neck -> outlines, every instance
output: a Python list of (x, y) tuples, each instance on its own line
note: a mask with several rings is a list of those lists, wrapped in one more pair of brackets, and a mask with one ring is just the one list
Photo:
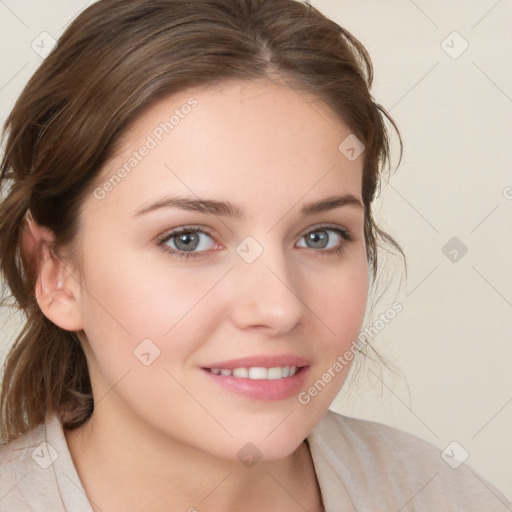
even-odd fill
[(71, 455), (81, 481), (94, 510), (122, 510), (126, 512), (148, 510), (156, 512), (172, 510), (194, 511), (206, 508), (217, 511), (244, 510), (248, 512), (266, 510), (294, 510), (300, 508), (312, 511), (321, 511), (321, 497), (308, 445), (304, 441), (290, 456), (276, 460), (261, 460), (253, 465), (244, 465), (238, 460), (222, 459), (166, 436), (130, 413), (115, 415), (100, 406), (82, 427), (65, 433)]

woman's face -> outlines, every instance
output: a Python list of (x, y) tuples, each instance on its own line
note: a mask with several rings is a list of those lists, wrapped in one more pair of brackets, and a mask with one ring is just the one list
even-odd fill
[[(96, 404), (94, 415), (140, 422), (161, 436), (227, 459), (240, 458), (251, 442), (265, 459), (283, 458), (293, 452), (319, 421), (344, 382), (350, 366), (339, 363), (338, 357), (351, 348), (361, 328), (367, 301), (368, 281), (361, 188), (364, 153), (356, 159), (359, 146), (350, 151), (351, 132), (325, 105), (302, 93), (264, 81), (231, 82), (204, 89), (192, 89), (157, 102), (139, 118), (82, 207), (80, 237), (82, 272), (75, 292), (80, 318), (89, 343), (86, 347)], [(299, 366), (296, 375), (287, 376), (286, 366)]]

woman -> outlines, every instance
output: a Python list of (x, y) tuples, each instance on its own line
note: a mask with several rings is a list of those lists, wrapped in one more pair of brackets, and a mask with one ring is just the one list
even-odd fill
[(171, 510), (374, 510), (503, 510), (502, 495), (464, 464), (453, 471), (433, 446), (391, 427), (339, 415), (327, 409), (346, 380), (353, 354), (366, 352), (360, 333), (370, 286), (376, 279), (378, 241), (400, 247), (373, 222), (372, 206), (390, 150), (384, 110), (371, 97), (372, 68), (368, 54), (354, 37), (308, 4), (290, 0), (101, 0), (84, 11), (70, 26), (24, 90), (7, 121), (8, 134), (1, 171), (5, 195), (0, 211), (1, 269), (14, 298), (27, 315), (27, 323), (6, 361), (2, 392), (2, 437), (7, 443), (0, 448), (0, 510), (166, 511)]

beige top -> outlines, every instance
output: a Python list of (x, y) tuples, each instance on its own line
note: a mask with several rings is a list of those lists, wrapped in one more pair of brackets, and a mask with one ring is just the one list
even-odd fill
[[(439, 449), (415, 436), (379, 423), (344, 416), (328, 410), (321, 421), (307, 438), (321, 491), (326, 512), (501, 512), (512, 510), (504, 495), (476, 473), (465, 463), (460, 464), (456, 459), (461, 450), (456, 444), (445, 452), (444, 459)], [(53, 416), (32, 431), (10, 443), (0, 446), (0, 512), (93, 512), (73, 463), (59, 418)]]

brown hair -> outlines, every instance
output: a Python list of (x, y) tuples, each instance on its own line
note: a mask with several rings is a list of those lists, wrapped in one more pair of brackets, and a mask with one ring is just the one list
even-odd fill
[(22, 232), (28, 210), (36, 223), (51, 230), (55, 236), (54, 254), (76, 243), (80, 207), (121, 138), (140, 113), (158, 98), (192, 87), (205, 86), (229, 79), (281, 78), (294, 90), (312, 93), (333, 110), (365, 145), (362, 193), (365, 210), (365, 236), (367, 256), (373, 280), (377, 270), (377, 240), (404, 253), (394, 239), (375, 224), (370, 207), (379, 190), (382, 170), (391, 157), (386, 118), (400, 135), (394, 122), (382, 107), (374, 102), (369, 91), (374, 76), (369, 55), (358, 39), (307, 3), (296, 0), (100, 0), (81, 13), (60, 37), (58, 44), (30, 79), (6, 121), (3, 135), (7, 139), (0, 171), (2, 202), (0, 206), (0, 266), (14, 306), (23, 312), (27, 320), (6, 359), (2, 385), (0, 439), (10, 441), (44, 421), (47, 414), (56, 412), (67, 429), (81, 426), (93, 412), (93, 398), (86, 360), (80, 341), (83, 332), (70, 332), (57, 327), (41, 311), (34, 295), (38, 264), (29, 260), (22, 249)]

